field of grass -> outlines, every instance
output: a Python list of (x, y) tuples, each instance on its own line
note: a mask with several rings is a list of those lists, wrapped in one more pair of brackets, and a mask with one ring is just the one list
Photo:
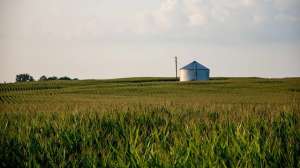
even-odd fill
[(273, 79), (253, 78), (214, 78), (209, 81), (180, 83), (171, 78), (130, 78), (126, 79), (69, 81), (53, 81), (7, 84), (0, 84), (0, 167), (300, 167), (300, 78)]

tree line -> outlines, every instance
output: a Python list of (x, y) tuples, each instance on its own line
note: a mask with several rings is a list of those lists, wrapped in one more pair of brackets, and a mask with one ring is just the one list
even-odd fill
[[(73, 79), (67, 76), (59, 77), (54, 76), (48, 77), (44, 75), (42, 76), (37, 80), (40, 81), (45, 81), (60, 80), (78, 80), (78, 78), (73, 78)], [(16, 75), (16, 82), (26, 82), (35, 81), (35, 80), (30, 74), (24, 73), (25, 74), (20, 74)]]

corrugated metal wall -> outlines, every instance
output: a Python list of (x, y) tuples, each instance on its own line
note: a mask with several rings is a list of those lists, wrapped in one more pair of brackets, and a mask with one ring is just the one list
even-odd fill
[(181, 69), (180, 72), (180, 81), (186, 81), (203, 80), (209, 80), (209, 70), (207, 69), (201, 69), (191, 70), (185, 69)]

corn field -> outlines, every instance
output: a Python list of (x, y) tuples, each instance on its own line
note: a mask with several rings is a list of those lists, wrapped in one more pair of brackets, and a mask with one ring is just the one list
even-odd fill
[(251, 78), (214, 78), (209, 81), (180, 83), (171, 78), (129, 78), (127, 79), (67, 81), (53, 81), (6, 84), (0, 84), (0, 167), (300, 167), (300, 78), (275, 79)]

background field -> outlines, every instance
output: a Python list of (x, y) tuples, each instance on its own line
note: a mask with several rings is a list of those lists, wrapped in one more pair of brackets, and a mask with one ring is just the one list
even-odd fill
[(29, 167), (38, 166), (47, 167), (183, 167), (300, 167), (300, 78), (273, 79), (251, 78), (213, 78), (209, 81), (180, 83), (171, 78), (129, 78), (127, 79), (68, 81), (54, 81), (8, 84), (0, 84), (0, 167), (24, 166)]

